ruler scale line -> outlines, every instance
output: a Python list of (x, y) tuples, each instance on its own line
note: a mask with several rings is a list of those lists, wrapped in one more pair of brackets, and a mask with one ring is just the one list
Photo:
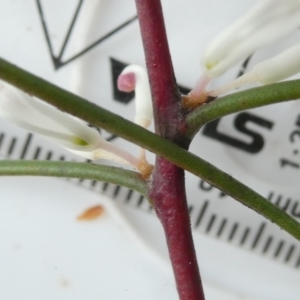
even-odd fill
[(116, 186), (113, 193), (113, 197), (116, 198), (118, 195), (120, 191), (120, 188), (122, 188), (118, 185), (116, 185)]
[(40, 153), (41, 149), (40, 147), (37, 147), (34, 154), (33, 158), (34, 160), (38, 160), (39, 158)]
[(217, 233), (217, 237), (220, 237), (227, 223), (227, 219), (223, 219), (219, 228), (218, 232)]
[(96, 187), (97, 181), (98, 180), (92, 180), (91, 183), (91, 187), (94, 188)]
[(284, 245), (284, 241), (282, 239), (278, 244), (278, 245), (274, 253), (274, 257), (278, 257), (280, 254)]
[(124, 202), (129, 202), (131, 198), (133, 191), (134, 190), (130, 189), (129, 190), (126, 197), (126, 201)]
[(52, 151), (48, 151), (46, 156), (46, 160), (51, 160), (52, 156)]
[(295, 245), (291, 245), (289, 249), (285, 258), (285, 261), (286, 263), (289, 262), (293, 254), (295, 249)]
[(193, 205), (189, 205), (188, 208), (190, 218), (191, 216), (191, 215), (194, 209), (194, 206)]
[(199, 213), (195, 224), (195, 228), (197, 228), (200, 224), (203, 217), (206, 212), (208, 205), (208, 200), (206, 200), (202, 206), (202, 207)]
[(231, 241), (234, 237), (236, 233), (238, 227), (238, 223), (234, 223), (234, 224), (230, 233), (229, 238), (228, 236), (228, 241)]
[(1, 133), (0, 136), (0, 148), (1, 148), (4, 138), (5, 134), (4, 136), (4, 133)]
[(295, 266), (297, 269), (300, 265), (300, 255), (299, 253), (298, 259), (295, 265)]
[(16, 138), (12, 138), (11, 142), (8, 149), (7, 154), (8, 156), (12, 155), (14, 149), (16, 144)]
[(248, 227), (247, 227), (244, 232), (241, 239), (240, 244), (241, 245), (243, 245), (246, 241), (248, 237), (250, 232), (250, 228)]
[(212, 228), (216, 218), (216, 216), (217, 215), (213, 214), (210, 219), (206, 228), (206, 233), (208, 233), (211, 229)]
[(139, 199), (136, 206), (139, 207), (141, 206), (144, 201), (144, 199), (145, 199), (143, 195), (140, 195)]
[(269, 236), (267, 239), (263, 249), (263, 253), (265, 254), (268, 250), (273, 240), (273, 236)]
[(252, 246), (252, 250), (253, 249), (257, 246), (260, 239), (262, 235), (266, 225), (266, 223), (262, 223), (260, 226), (254, 239), (251, 248)]
[(298, 211), (297, 212), (298, 204), (300, 203), (296, 202), (294, 204), (291, 212), (292, 216), (300, 218), (300, 210)]
[(105, 182), (104, 182), (102, 187), (102, 191), (105, 192), (107, 190), (109, 183)]
[(28, 133), (23, 147), (21, 151), (20, 159), (24, 159), (29, 148), (33, 135), (30, 133)]

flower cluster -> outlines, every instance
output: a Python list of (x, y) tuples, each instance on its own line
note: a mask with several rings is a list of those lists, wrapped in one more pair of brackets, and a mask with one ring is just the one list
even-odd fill
[[(90, 160), (106, 159), (125, 164), (129, 164), (142, 173), (146, 179), (151, 174), (152, 168), (145, 159), (135, 157), (129, 153), (104, 140), (95, 129), (89, 127), (82, 121), (72, 116), (62, 112), (54, 107), (34, 98), (10, 85), (0, 80), (0, 117), (4, 118), (21, 127), (31, 132), (39, 134), (55, 142), (66, 149), (75, 154)], [(137, 103), (138, 109), (136, 119), (140, 125), (148, 126), (151, 121), (152, 111), (147, 115), (142, 103)], [(139, 101), (145, 101), (145, 99), (138, 98)], [(150, 104), (146, 102), (147, 110)]]
[(264, 85), (277, 82), (289, 77), (300, 72), (300, 42), (276, 56), (262, 62), (258, 64), (249, 72), (230, 83), (218, 89), (204, 93), (205, 88), (211, 80), (220, 76), (237, 63), (247, 58), (256, 51), (263, 47), (274, 43), (285, 37), (300, 27), (300, 0), (262, 0), (255, 7), (244, 16), (231, 25), (219, 34), (207, 47), (202, 60), (202, 66), (204, 73), (192, 93), (193, 96), (205, 101), (203, 94), (213, 97), (216, 97), (228, 91), (250, 82), (257, 82)]

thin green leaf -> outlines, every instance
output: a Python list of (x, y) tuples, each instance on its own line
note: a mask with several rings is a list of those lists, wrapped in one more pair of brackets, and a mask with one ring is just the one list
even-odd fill
[(77, 178), (81, 178), (102, 181), (119, 185), (124, 186), (137, 191), (146, 197), (147, 197), (147, 186), (141, 175), (139, 173), (115, 167), (95, 164), (75, 162), (53, 161), (24, 161), (0, 160), (0, 176), (43, 176), (54, 177)]
[(190, 138), (206, 123), (233, 113), (276, 103), (300, 99), (300, 80), (293, 80), (250, 89), (215, 99), (211, 102), (200, 107), (191, 112), (187, 117), (187, 123), (188, 127), (187, 134)]

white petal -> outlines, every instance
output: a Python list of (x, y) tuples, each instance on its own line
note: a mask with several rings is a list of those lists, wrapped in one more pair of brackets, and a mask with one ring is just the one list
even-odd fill
[(128, 92), (134, 89), (135, 91), (135, 102), (136, 110), (135, 119), (135, 123), (146, 128), (150, 125), (153, 117), (153, 113), (151, 93), (150, 89), (149, 80), (145, 69), (138, 65), (129, 65), (123, 70), (118, 79), (118, 86), (120, 90)]
[(292, 47), (283, 52), (276, 56), (262, 62), (254, 66), (254, 68), (249, 72), (237, 78), (233, 81), (217, 89), (208, 92), (208, 96), (217, 97), (229, 91), (249, 83), (254, 82), (258, 82), (264, 85), (274, 83), (280, 81), (296, 74), (300, 72), (300, 42)]
[(246, 58), (258, 49), (262, 47), (270, 44), (284, 37), (300, 26), (300, 2), (297, 0), (261, 0), (250, 12), (219, 34), (209, 45), (204, 55), (203, 66), (206, 74), (212, 78), (217, 77), (223, 74), (233, 65), (241, 60)]
[(289, 77), (300, 72), (300, 42), (294, 46), (276, 56), (272, 58), (262, 62), (256, 65), (250, 73), (251, 73), (256, 80), (262, 84), (268, 84), (277, 82)]
[(144, 170), (144, 167), (149, 165), (134, 157), (129, 153), (102, 139), (97, 131), (87, 126), (84, 122), (58, 110), (54, 107), (32, 97), (10, 85), (4, 82), (0, 81), (0, 117), (7, 119), (19, 126), (24, 128), (34, 133), (40, 134), (64, 147), (71, 152), (75, 154), (91, 160), (104, 159), (112, 160), (118, 162), (129, 164), (133, 166), (141, 172)]
[(92, 151), (99, 147), (104, 141), (95, 129), (90, 128), (80, 121), (67, 114), (62, 112), (51, 106), (31, 97), (25, 93), (4, 82), (0, 82), (0, 117), (7, 119), (17, 125), (32, 132), (43, 135), (47, 138), (52, 140), (71, 151), (75, 151), (82, 156), (88, 158), (92, 156)]

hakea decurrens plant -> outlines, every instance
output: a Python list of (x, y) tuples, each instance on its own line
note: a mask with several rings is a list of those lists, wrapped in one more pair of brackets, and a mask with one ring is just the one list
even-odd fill
[(208, 96), (212, 97), (216, 97), (242, 85), (252, 82), (263, 84), (263, 85), (278, 82), (300, 72), (300, 43), (299, 43), (277, 55), (256, 65), (250, 72), (242, 76), (222, 87), (212, 91), (204, 91), (211, 80), (220, 76), (237, 63), (244, 60), (260, 48), (274, 43), (285, 37), (300, 27), (300, 0), (265, 0), (258, 3), (251, 11), (220, 33), (207, 47), (202, 60), (203, 74), (198, 82), (196, 87), (190, 94), (186, 101), (187, 107), (189, 101), (196, 106), (206, 102)]
[[(131, 178), (132, 172), (120, 174), (122, 184), (139, 191), (150, 200), (165, 231), (169, 253), (173, 268), (178, 292), (180, 299), (204, 299), (204, 295), (192, 238), (191, 228), (184, 181), (184, 169), (188, 170), (235, 199), (259, 212), (287, 230), (299, 239), (299, 224), (256, 193), (208, 163), (180, 148), (186, 148), (190, 138), (201, 125), (217, 116), (223, 116), (235, 110), (240, 111), (239, 102), (231, 99), (231, 108), (223, 113), (222, 108), (217, 106), (222, 100), (206, 106), (208, 114), (202, 118), (204, 110), (199, 109), (189, 114), (178, 105), (180, 95), (177, 89), (166, 36), (160, 0), (136, 0), (137, 9), (148, 68), (151, 81), (156, 115), (156, 129), (164, 138), (152, 135), (144, 131), (143, 138), (139, 139), (140, 128), (88, 103), (69, 95), (65, 104), (56, 96), (61, 94), (63, 101), (67, 93), (55, 89), (48, 95), (48, 84), (25, 72), (18, 75), (13, 66), (7, 68), (5, 61), (0, 71), (2, 77), (17, 84), (50, 102), (55, 104), (63, 110), (70, 111), (88, 121), (147, 147), (158, 155), (152, 181), (146, 182), (134, 175), (133, 181), (126, 183), (127, 178)], [(222, 75), (232, 66), (262, 47), (272, 43), (292, 32), (300, 26), (300, 2), (296, 0), (263, 0), (243, 18), (219, 35), (208, 47), (203, 59), (203, 74), (195, 89), (183, 99), (195, 100), (195, 107), (232, 89), (248, 82), (271, 83), (284, 79), (298, 72), (300, 63), (299, 44), (276, 57), (258, 64), (247, 74), (219, 90), (206, 91), (208, 83), (214, 78)], [(140, 171), (144, 178), (149, 178), (153, 167), (147, 163), (144, 148), (137, 158), (102, 139), (98, 132), (77, 119), (35, 99), (5, 83), (0, 83), (0, 115), (27, 130), (44, 135), (74, 153), (89, 159), (108, 159), (130, 164)], [(144, 69), (136, 65), (131, 65), (124, 69), (118, 80), (119, 89), (126, 92), (136, 90), (136, 109), (135, 122), (146, 129), (152, 121), (152, 104), (148, 76)], [(118, 177), (120, 169), (110, 168), (109, 176)], [(74, 109), (68, 107), (71, 99), (79, 105)], [(193, 125), (189, 118), (191, 115), (198, 120)], [(101, 169), (96, 179), (101, 181), (101, 173), (107, 173)], [(260, 100), (259, 105), (266, 104), (266, 99)], [(288, 100), (296, 99), (293, 93)], [(101, 116), (111, 116), (102, 120)], [(122, 124), (127, 125), (123, 132)], [(2, 76), (8, 69), (8, 75)], [(187, 110), (194, 107), (187, 105)], [(248, 98), (256, 101), (254, 96)], [(92, 109), (99, 112), (93, 114)]]
[(88, 127), (84, 122), (58, 110), (54, 107), (34, 98), (10, 85), (1, 81), (0, 84), (0, 117), (4, 118), (21, 127), (29, 131), (43, 136), (58, 144), (76, 155), (92, 160), (104, 159), (125, 164), (129, 164), (139, 171), (146, 179), (151, 174), (152, 168), (146, 161), (135, 157), (129, 153), (104, 140), (95, 129)]

